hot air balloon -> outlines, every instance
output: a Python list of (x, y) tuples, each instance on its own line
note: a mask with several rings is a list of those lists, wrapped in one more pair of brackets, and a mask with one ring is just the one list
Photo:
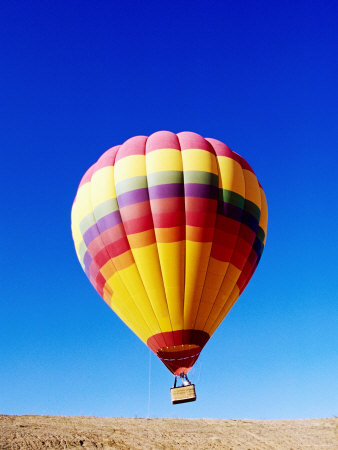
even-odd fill
[(77, 255), (82, 267), (93, 286), (109, 306), (126, 324), (158, 357), (175, 376), (183, 380), (182, 387), (191, 390), (172, 398), (173, 403), (195, 400), (187, 375), (206, 344), (246, 287), (258, 264), (265, 244), (267, 224), (267, 205), (264, 192), (251, 167), (244, 159), (220, 141), (189, 132), (175, 133), (160, 131), (148, 136), (136, 136), (106, 151), (82, 178), (72, 208), (72, 233)]

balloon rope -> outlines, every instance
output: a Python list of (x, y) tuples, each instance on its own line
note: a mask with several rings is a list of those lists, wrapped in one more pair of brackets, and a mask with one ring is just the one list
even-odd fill
[(148, 409), (147, 418), (150, 418), (150, 404), (151, 394), (150, 396), (151, 388), (151, 351), (149, 348), (149, 372), (148, 389)]
[(200, 363), (199, 369), (199, 373), (198, 377), (197, 382), (198, 383), (200, 379), (202, 366), (202, 362), (200, 360), (199, 364)]

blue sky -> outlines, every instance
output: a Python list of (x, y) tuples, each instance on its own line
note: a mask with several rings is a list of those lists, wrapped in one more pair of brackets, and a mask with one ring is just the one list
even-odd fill
[(138, 134), (147, 135), (163, 128), (175, 132), (188, 130), (224, 141), (252, 165), (266, 192), (269, 209), (268, 239), (261, 263), (246, 290), (204, 350), (191, 376), (197, 387), (198, 402), (172, 406), (168, 395), (173, 377), (154, 355), (151, 360), (151, 417), (280, 418), (326, 417), (337, 415), (338, 335), (337, 219), (338, 67), (337, 2), (167, 1), (135, 1), (7, 2), (1, 6), (1, 90), (2, 218), (1, 225), (0, 412), (7, 414), (39, 414), (121, 416), (147, 416), (148, 408), (149, 351), (111, 311), (92, 288), (76, 259), (70, 232), (70, 209), (82, 174), (106, 149)]

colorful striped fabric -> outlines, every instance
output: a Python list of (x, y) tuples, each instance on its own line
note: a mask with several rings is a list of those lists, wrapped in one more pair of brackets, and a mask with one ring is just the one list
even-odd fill
[(136, 136), (109, 150), (86, 172), (79, 186), (72, 210), (72, 232), (78, 258), (87, 276), (99, 294), (116, 313), (152, 350), (174, 374), (187, 373), (196, 361), (202, 349), (243, 291), (255, 271), (264, 247), (267, 227), (267, 205), (263, 190), (250, 166), (244, 159), (221, 142), (214, 139), (206, 139), (190, 131), (176, 134), (162, 130), (148, 137)]

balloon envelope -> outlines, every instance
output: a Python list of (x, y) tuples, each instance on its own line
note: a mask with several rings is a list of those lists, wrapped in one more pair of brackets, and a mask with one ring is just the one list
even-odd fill
[(78, 258), (87, 276), (99, 294), (116, 313), (174, 374), (188, 373), (203, 348), (245, 288), (257, 266), (264, 247), (267, 224), (267, 205), (263, 190), (249, 164), (220, 141), (204, 138), (195, 133), (185, 132), (176, 134), (162, 130), (148, 137), (136, 136), (109, 150), (86, 172), (79, 186), (72, 210), (72, 233)]

